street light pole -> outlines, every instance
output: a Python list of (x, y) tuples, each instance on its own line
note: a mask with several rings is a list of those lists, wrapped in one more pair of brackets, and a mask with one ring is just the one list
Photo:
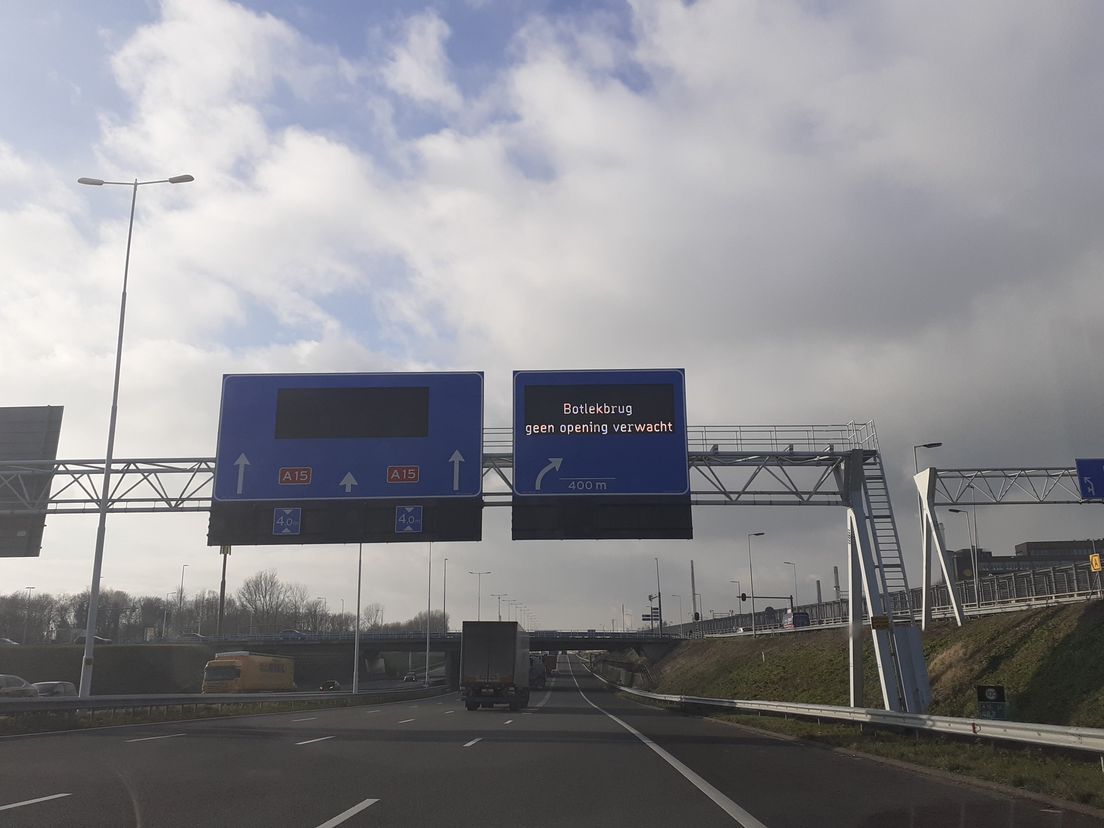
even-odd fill
[(685, 625), (685, 620), (683, 610), (683, 604), (682, 599), (680, 594), (671, 594), (671, 597), (675, 597), (679, 599), (680, 609), (680, 625)]
[(750, 581), (751, 588), (752, 610), (752, 632), (754, 638), (756, 635), (755, 598), (754, 579), (751, 538), (763, 536), (765, 532), (747, 533)]
[(26, 601), (25, 623), (22, 643), (26, 646), (28, 633), (30, 610), (31, 612), (31, 599), (30, 594), (32, 590), (37, 588), (34, 586), (27, 586), (23, 589), (27, 590)]
[[(934, 449), (942, 446), (943, 442), (930, 442), (928, 443), (913, 445), (914, 459), (914, 470), (917, 475), (919, 471), (918, 464), (918, 449)], [(917, 504), (918, 516), (921, 527), (921, 538), (922, 544), (921, 548), (923, 549), (923, 535), (924, 531), (923, 526), (924, 521), (923, 514), (923, 507), (921, 495), (918, 490), (917, 497)], [(929, 572), (930, 560), (927, 560), (923, 569), (924, 572)], [(924, 588), (927, 589), (926, 583)]]
[(662, 639), (663, 633), (663, 619), (662, 598), (660, 580), (659, 562), (658, 557), (655, 557), (657, 580), (657, 592), (659, 616), (659, 635)]
[(360, 640), (361, 606), (362, 549), (364, 544), (358, 542), (358, 571), (356, 605), (356, 617), (354, 625), (354, 659), (352, 683), (352, 694), (359, 694)]
[(494, 597), (498, 599), (498, 609), (497, 613), (498, 621), (501, 622), (502, 620), (501, 610), (502, 598), (508, 595), (505, 593), (498, 594), (493, 594), (489, 597)]
[(185, 570), (188, 565), (183, 563), (181, 573), (180, 585), (178, 593), (178, 617), (177, 621), (178, 627), (178, 635), (183, 634), (182, 621), (182, 613), (184, 590), (184, 584)]
[(965, 516), (967, 520), (969, 537), (971, 546), (971, 553), (972, 571), (975, 593), (975, 606), (980, 608), (980, 598), (976, 535), (976, 522), (972, 521), (969, 511), (960, 509), (951, 508), (947, 511)]
[(82, 663), (79, 696), (85, 698), (91, 695), (94, 654), (94, 642), (99, 593), (99, 586), (106, 530), (106, 519), (110, 496), (110, 480), (116, 429), (129, 267), (137, 189), (142, 185), (165, 183), (185, 183), (195, 180), (191, 175), (178, 175), (162, 180), (119, 182), (83, 177), (78, 179), (78, 183), (91, 186), (116, 185), (132, 187), (132, 194), (120, 305), (111, 406), (96, 538), (85, 637), (85, 645)]
[(481, 621), (481, 577), (485, 574), (491, 574), (491, 571), (467, 571), (471, 574), (477, 576), (477, 621)]
[(783, 561), (784, 564), (789, 565), (793, 568), (794, 588), (794, 592), (793, 599), (794, 605), (798, 605), (798, 585), (796, 565), (794, 562), (787, 561)]

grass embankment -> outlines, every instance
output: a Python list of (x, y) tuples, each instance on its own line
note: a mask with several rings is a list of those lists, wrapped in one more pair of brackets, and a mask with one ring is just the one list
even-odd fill
[[(1104, 602), (1097, 602), (981, 617), (958, 629), (948, 622), (935, 623), (923, 637), (933, 692), (932, 714), (969, 717), (977, 716), (976, 684), (1005, 685), (1011, 720), (1104, 728)], [(720, 698), (757, 699), (841, 705), (849, 704), (847, 638), (845, 630), (825, 630), (756, 638), (744, 637), (686, 642), (648, 669), (650, 688), (658, 692)], [(1104, 809), (1100, 758), (1093, 755), (1051, 755), (1038, 750), (995, 746), (989, 743), (858, 730), (855, 726), (781, 719), (768, 716), (718, 716), (725, 719), (785, 733), (833, 747), (861, 751), (1012, 786)], [(865, 706), (883, 707), (869, 631), (864, 646)]]

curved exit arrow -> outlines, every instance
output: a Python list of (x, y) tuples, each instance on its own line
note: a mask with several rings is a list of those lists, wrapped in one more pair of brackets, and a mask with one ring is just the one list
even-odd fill
[(561, 456), (560, 458), (549, 458), (550, 462), (539, 472), (536, 478), (535, 489), (538, 492), (541, 488), (542, 482), (547, 473), (553, 470), (559, 471), (563, 460)]

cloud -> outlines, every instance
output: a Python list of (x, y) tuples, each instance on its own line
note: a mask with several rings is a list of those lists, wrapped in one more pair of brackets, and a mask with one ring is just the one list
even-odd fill
[[(195, 184), (142, 188), (137, 202), (120, 419), (120, 451), (146, 455), (207, 454), (213, 448), (222, 372), (485, 369), (488, 426), (508, 423), (511, 369), (685, 366), (692, 423), (878, 421), (907, 545), (913, 537), (908, 482), (913, 441), (942, 440), (941, 465), (1062, 463), (1099, 449), (1097, 415), (1104, 403), (1101, 250), (1096, 225), (1104, 197), (1099, 98), (1104, 66), (1092, 37), (1103, 13), (1094, 6), (1010, 10), (1000, 3), (918, 10), (909, 3), (817, 10), (801, 3), (635, 2), (622, 23), (606, 15), (530, 14), (500, 53), (479, 55), (480, 72), (464, 76), (474, 47), (445, 49), (473, 28), (430, 10), (403, 19), (395, 42), (373, 52), (369, 21), (362, 55), (234, 3), (173, 1), (106, 55), (127, 105), (103, 118), (92, 140), (107, 178), (194, 173)], [(64, 161), (37, 157), (32, 146), (0, 145), (0, 249), (15, 298), (0, 307), (10, 346), (0, 374), (13, 404), (65, 403), (62, 454), (90, 456), (103, 450), (128, 194), (123, 188), (77, 191)], [(489, 509), (484, 544), (447, 553), (519, 583), (508, 592), (548, 582), (546, 620), (583, 618), (612, 582), (625, 595), (647, 594), (653, 554), (680, 573), (692, 555), (707, 593), (737, 576), (726, 538), (744, 531), (728, 511), (699, 509), (695, 544), (509, 544), (504, 510)], [(769, 530), (778, 558), (806, 553), (802, 569), (828, 577), (843, 548), (841, 515), (739, 514)], [(1053, 519), (982, 518), (987, 544), (1003, 551), (1022, 539), (1091, 531), (1082, 512)], [(380, 552), (377, 575), (396, 616), (421, 608), (406, 572)], [(556, 561), (587, 567), (591, 577), (568, 604)], [(756, 579), (763, 592), (786, 588), (790, 572), (767, 558)], [(169, 557), (195, 552), (202, 536), (166, 538)], [(51, 520), (51, 556), (80, 533)], [(284, 551), (280, 571), (288, 576), (314, 552)]]
[(383, 71), (384, 81), (389, 89), (421, 105), (439, 107), (447, 111), (458, 110), (463, 102), (461, 92), (449, 77), (450, 67), (445, 45), (450, 33), (448, 25), (432, 10), (406, 20), (402, 30), (403, 42), (395, 46)]

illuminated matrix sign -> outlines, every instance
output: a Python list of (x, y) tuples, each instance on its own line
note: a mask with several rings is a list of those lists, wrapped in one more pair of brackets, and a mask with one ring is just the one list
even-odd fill
[(682, 495), (689, 491), (686, 438), (684, 376), (681, 370), (636, 371), (516, 372), (514, 405), (515, 491), (520, 495)]

